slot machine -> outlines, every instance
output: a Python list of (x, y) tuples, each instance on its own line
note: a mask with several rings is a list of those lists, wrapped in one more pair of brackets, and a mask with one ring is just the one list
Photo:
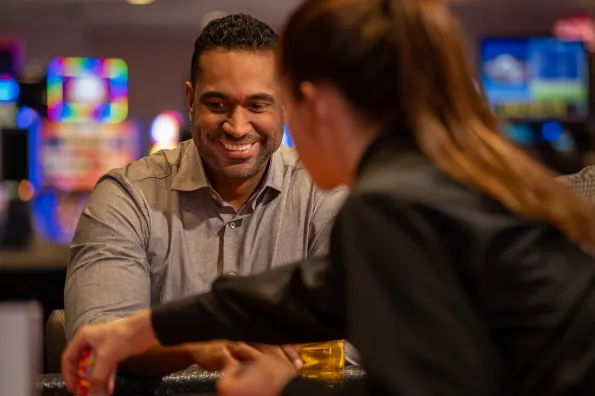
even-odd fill
[(128, 117), (128, 70), (125, 61), (118, 59), (76, 58), (56, 58), (48, 65), (47, 84), (47, 118), (38, 124), (31, 135), (29, 169), (29, 178), (36, 193), (32, 203), (33, 223), (38, 235), (52, 243), (66, 245), (70, 243), (80, 216), (90, 193), (101, 176), (112, 169), (120, 167), (143, 156), (147, 150), (141, 125)]
[(542, 38), (487, 38), (482, 41), (480, 50), (481, 68), (480, 73), (484, 93), (494, 112), (502, 121), (504, 133), (514, 142), (555, 171), (562, 173), (573, 173), (584, 166), (586, 156), (590, 149), (590, 129), (589, 124), (590, 102), (589, 55), (584, 43), (546, 37)]
[(17, 38), (0, 37), (0, 249), (24, 249), (28, 244), (31, 234), (31, 230), (28, 203), (32, 196), (31, 186), (28, 180), (28, 163), (27, 159), (29, 134), (26, 116), (35, 117), (34, 113), (28, 113), (28, 109), (19, 107), (20, 88), (17, 76), (24, 60), (24, 46)]

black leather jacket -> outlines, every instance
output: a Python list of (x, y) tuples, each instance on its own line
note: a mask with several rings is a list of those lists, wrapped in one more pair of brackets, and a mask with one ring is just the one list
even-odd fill
[(152, 319), (157, 336), (165, 345), (222, 338), (276, 344), (298, 343), (347, 338), (359, 351), (368, 377), (340, 391), (301, 379), (290, 382), (285, 394), (323, 394), (338, 392), (375, 395), (430, 396), (552, 395), (595, 394), (595, 388), (589, 382), (595, 356), (595, 300), (592, 293), (595, 279), (595, 261), (551, 226), (519, 218), (488, 197), (474, 192), (444, 175), (415, 150), (404, 150), (387, 134), (371, 146), (362, 162), (358, 181), (337, 218), (331, 240), (330, 255), (245, 278), (222, 277), (213, 284), (212, 292), (154, 308)]

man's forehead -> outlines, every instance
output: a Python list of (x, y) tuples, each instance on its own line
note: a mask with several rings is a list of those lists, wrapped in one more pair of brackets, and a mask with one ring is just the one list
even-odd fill
[(278, 84), (276, 69), (275, 53), (272, 49), (258, 50), (254, 51), (242, 50), (222, 50), (218, 49), (206, 52), (200, 57), (199, 64), (199, 71), (197, 79), (197, 84), (204, 85), (226, 84), (231, 85), (240, 83), (244, 86), (249, 85), (269, 86), (270, 89), (276, 89)]

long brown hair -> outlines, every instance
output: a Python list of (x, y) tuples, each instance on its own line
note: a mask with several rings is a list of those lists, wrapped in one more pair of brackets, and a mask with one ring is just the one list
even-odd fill
[(443, 0), (307, 0), (292, 15), (282, 35), (279, 55), (280, 71), (292, 86), (296, 99), (300, 99), (299, 84), (305, 81), (331, 83), (341, 91), (357, 111), (371, 120), (382, 122), (401, 121), (412, 135), (415, 143), (430, 160), (445, 173), (468, 186), (492, 197), (518, 215), (550, 222), (570, 238), (590, 248), (595, 248), (595, 209), (566, 186), (554, 179), (555, 175), (512, 144), (499, 133), (498, 123), (475, 84), (475, 74), (466, 57), (458, 24)]

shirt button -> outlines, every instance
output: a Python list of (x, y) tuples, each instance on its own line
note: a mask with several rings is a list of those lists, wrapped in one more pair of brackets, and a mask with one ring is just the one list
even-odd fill
[(211, 197), (213, 200), (217, 200), (217, 195), (213, 193), (212, 195), (211, 193)]
[(236, 225), (235, 222), (231, 222), (230, 224), (229, 222), (229, 227), (233, 229), (237, 226)]
[(234, 272), (229, 272), (228, 275), (230, 276), (234, 276), (237, 274)]

